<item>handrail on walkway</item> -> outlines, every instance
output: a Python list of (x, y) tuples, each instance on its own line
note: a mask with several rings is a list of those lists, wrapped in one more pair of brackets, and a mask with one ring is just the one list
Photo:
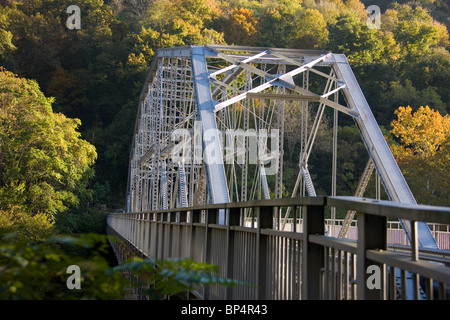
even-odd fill
[[(232, 287), (210, 286), (195, 288), (195, 293), (202, 299), (410, 299), (449, 299), (450, 277), (450, 250), (422, 250), (417, 238), (417, 222), (450, 224), (450, 208), (408, 204), (364, 198), (338, 196), (334, 197), (305, 197), (250, 201), (134, 213), (112, 213), (107, 218), (108, 232), (118, 235), (142, 255), (154, 259), (181, 258), (188, 257), (200, 262), (219, 265), (221, 276), (241, 281), (250, 285)], [(329, 207), (357, 211), (357, 223), (358, 233), (356, 241), (325, 236), (325, 214)], [(387, 241), (387, 218), (411, 220), (412, 240), (408, 251), (390, 250)], [(292, 231), (278, 231), (282, 214), (289, 206), (293, 218), (302, 217), (303, 227), (300, 233), (294, 225)], [(225, 224), (218, 224), (219, 212), (222, 217), (225, 213)]]

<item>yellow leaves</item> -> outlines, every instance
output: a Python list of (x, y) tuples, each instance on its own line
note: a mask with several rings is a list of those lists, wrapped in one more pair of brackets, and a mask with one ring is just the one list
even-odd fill
[(392, 151), (398, 156), (409, 154), (416, 154), (426, 158), (435, 155), (442, 143), (450, 136), (450, 119), (449, 115), (443, 116), (438, 112), (433, 110), (427, 106), (419, 108), (416, 112), (412, 113), (412, 107), (399, 107), (395, 112), (397, 119), (391, 122), (392, 128), (391, 133), (401, 140), (404, 149), (396, 148)]
[(140, 52), (137, 56), (135, 53), (131, 53), (130, 55), (129, 53), (127, 64), (131, 66), (135, 66), (138, 67), (142, 66), (146, 66), (146, 61), (145, 56), (141, 53)]
[(1, 232), (6, 236), (2, 239), (10, 242), (19, 241), (23, 239), (33, 242), (41, 241), (54, 232), (54, 221), (47, 215), (43, 213), (39, 213), (31, 217), (18, 206), (10, 206), (5, 210), (0, 210), (0, 220)]
[(196, 44), (197, 45), (208, 42), (219, 43), (223, 42), (223, 38), (221, 34), (208, 27), (212, 21), (221, 15), (219, 6), (216, 0), (177, 0), (173, 1), (165, 0), (155, 0), (149, 8), (143, 21), (143, 25), (147, 28), (150, 28), (158, 32), (158, 47), (165, 47)]
[(328, 41), (329, 32), (327, 28), (327, 23), (324, 18), (324, 17), (320, 11), (316, 9), (309, 8), (300, 14), (299, 19), (297, 22), (297, 29), (295, 37), (292, 41), (292, 45), (295, 47), (305, 49), (314, 49), (323, 48)]
[(438, 38), (438, 43), (437, 45), (444, 48), (449, 46), (450, 44), (449, 37), (449, 33), (446, 26), (443, 24), (436, 21), (433, 21), (431, 24), (432, 28), (433, 26), (437, 32)]
[(401, 107), (396, 110), (397, 119), (391, 123), (392, 127), (391, 133), (400, 139), (401, 145), (391, 145), (391, 149), (399, 164), (404, 174), (406, 179), (418, 202), (424, 204), (441, 205), (448, 206), (450, 202), (448, 190), (450, 186), (450, 115), (443, 116), (437, 111), (435, 111), (427, 106), (419, 108), (416, 112), (412, 112), (412, 107), (407, 107)]
[(395, 38), (393, 33), (389, 31), (385, 31), (382, 36), (382, 40), (384, 48), (384, 52), (383, 57), (388, 61), (395, 61), (401, 58), (401, 49), (400, 44), (396, 43)]

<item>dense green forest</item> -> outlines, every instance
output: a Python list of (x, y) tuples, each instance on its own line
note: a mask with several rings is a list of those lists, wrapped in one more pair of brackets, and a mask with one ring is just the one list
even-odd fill
[[(9, 96), (3, 96), (2, 117), (15, 117), (30, 111), (38, 105), (64, 124), (50, 124), (26, 139), (42, 139), (46, 150), (53, 150), (53, 155), (43, 159), (38, 153), (39, 148), (31, 149), (27, 159), (36, 164), (28, 167), (28, 180), (18, 178), (24, 172), (10, 169), (21, 164), (21, 158), (6, 158), (6, 147), (17, 154), (6, 141), (2, 141), (0, 200), (3, 210), (23, 211), (33, 216), (44, 214), (56, 217), (61, 229), (68, 232), (83, 231), (100, 222), (93, 222), (91, 213), (99, 204), (108, 204), (108, 209), (124, 208), (129, 152), (137, 107), (137, 100), (154, 52), (161, 47), (212, 43), (330, 50), (346, 54), (378, 121), (393, 145), (400, 145), (417, 155), (401, 136), (392, 134), (391, 122), (396, 119), (396, 109), (409, 106), (415, 111), (422, 106), (428, 106), (443, 117), (450, 111), (450, 62), (448, 24), (448, 2), (439, 0), (379, 2), (382, 12), (380, 28), (367, 28), (369, 2), (356, 0), (279, 0), (275, 1), (219, 0), (81, 0), (76, 2), (81, 10), (81, 29), (69, 29), (66, 24), (69, 14), (65, 11), (73, 2), (66, 0), (15, 1), (3, 0), (0, 7), (0, 61), (2, 68), (2, 92), (13, 91), (20, 95), (16, 99), (23, 99), (23, 111), (6, 109)], [(415, 171), (407, 168), (416, 166), (419, 158), (398, 158), (414, 188), (418, 199), (436, 204), (448, 204), (448, 193), (437, 180), (418, 181), (424, 176), (414, 176)], [(345, 142), (354, 140), (356, 133), (345, 126), (340, 128), (340, 138), (348, 150), (339, 160), (341, 166), (347, 169), (340, 178), (339, 192), (344, 193), (353, 189), (364, 162), (357, 159), (358, 149), (363, 145), (346, 146)], [(51, 135), (46, 133), (52, 125), (63, 131), (72, 130), (59, 145)], [(434, 162), (427, 158), (425, 170), (444, 180), (449, 177), (441, 167), (429, 168)], [(77, 163), (69, 156), (56, 157), (69, 147), (74, 157), (82, 157)], [(293, 149), (287, 151), (286, 167), (294, 166)], [(434, 148), (447, 157), (444, 139)], [(16, 137), (10, 133), (24, 128), (11, 128), (2, 132), (3, 136)], [(26, 98), (27, 94), (41, 97), (34, 102)], [(30, 125), (30, 119), (26, 116), (21, 125)], [(13, 143), (24, 145), (24, 141), (17, 139)]]
[[(185, 45), (222, 44), (327, 50), (346, 54), (368, 101), (419, 203), (450, 205), (449, 191), (450, 177), (450, 65), (449, 40), (450, 6), (446, 0), (385, 1), (335, 0), (100, 0), (0, 0), (0, 238), (2, 242), (14, 241), (7, 235), (13, 232), (29, 243), (38, 243), (55, 233), (104, 232), (104, 212), (124, 208), (129, 155), (139, 95), (154, 53), (159, 48)], [(364, 148), (357, 131), (343, 122), (339, 130), (340, 148), (338, 193), (351, 195), (366, 161), (358, 156)], [(297, 164), (293, 158), (298, 146), (291, 143), (285, 153), (286, 184), (290, 184)], [(373, 4), (380, 5), (382, 14), (379, 28), (368, 28), (366, 7)], [(70, 15), (66, 9), (75, 3), (81, 10), (81, 29), (70, 29), (66, 23)], [(331, 168), (316, 168), (323, 173), (317, 179), (319, 193), (324, 193)], [(321, 146), (316, 157), (331, 157), (330, 147)], [(34, 257), (23, 247), (20, 251), (24, 258)], [(54, 261), (68, 261), (63, 252)], [(45, 248), (32, 254), (47, 256)], [(102, 204), (107, 204), (106, 211), (99, 210)]]

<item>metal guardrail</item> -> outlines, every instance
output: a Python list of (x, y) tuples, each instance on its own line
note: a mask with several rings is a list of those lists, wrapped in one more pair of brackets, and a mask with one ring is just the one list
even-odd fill
[[(388, 220), (387, 226), (388, 236), (388, 246), (399, 245), (409, 245), (409, 241), (407, 236), (403, 229), (400, 221)], [(435, 223), (427, 223), (433, 236), (437, 243), (439, 249), (450, 250), (450, 225), (439, 224)], [(325, 220), (325, 235), (328, 235), (332, 237), (339, 237), (341, 229), (345, 221), (344, 219), (333, 219), (329, 218)], [(346, 236), (342, 238), (357, 240), (357, 220), (352, 220), (347, 230)], [(294, 222), (292, 218), (286, 218), (284, 231), (292, 231), (293, 229)], [(297, 217), (296, 225), (296, 229), (298, 232), (302, 232), (302, 227), (303, 219)], [(247, 218), (247, 225), (251, 225), (251, 218)]]
[[(189, 257), (197, 261), (219, 266), (221, 276), (241, 281), (248, 284), (235, 287), (207, 286), (195, 288), (197, 295), (204, 299), (382, 299), (449, 299), (450, 273), (450, 250), (422, 250), (417, 239), (416, 221), (450, 224), (450, 208), (415, 205), (353, 197), (304, 197), (208, 205), (151, 212), (129, 213), (116, 213), (108, 215), (108, 232), (118, 234), (143, 256), (158, 259)], [(327, 206), (348, 210), (357, 210), (358, 237), (356, 241), (325, 236), (325, 210)], [(412, 221), (412, 246), (387, 247), (387, 218), (403, 219)], [(277, 230), (282, 211), (290, 207), (294, 221), (300, 215), (303, 220), (303, 232)], [(225, 215), (226, 224), (218, 224), (219, 212)], [(250, 227), (243, 223), (249, 215), (253, 218)]]

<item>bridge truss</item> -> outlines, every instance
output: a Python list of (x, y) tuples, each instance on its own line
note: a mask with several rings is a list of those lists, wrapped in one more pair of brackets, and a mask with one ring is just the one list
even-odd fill
[[(324, 51), (208, 45), (170, 48), (157, 50), (140, 97), (131, 154), (127, 196), (127, 211), (135, 212), (193, 206), (208, 203), (222, 203), (260, 199), (281, 198), (287, 191), (290, 197), (301, 195), (316, 196), (316, 191), (308, 167), (309, 159), (327, 107), (334, 110), (333, 159), (333, 177), (331, 195), (336, 195), (337, 120), (340, 113), (354, 120), (368, 152), (369, 163), (362, 177), (356, 194), (362, 194), (374, 167), (390, 200), (407, 203), (416, 202), (380, 130), (345, 56)], [(283, 147), (286, 122), (292, 123), (292, 113), (287, 110), (293, 110), (301, 125), (298, 134), (300, 138), (299, 169), (295, 185), (292, 190), (285, 190), (283, 183)], [(420, 246), (428, 248), (438, 248), (426, 223), (420, 221), (417, 225)], [(413, 224), (408, 221), (400, 221), (409, 238)], [(284, 228), (289, 211), (280, 218), (280, 229)], [(223, 224), (228, 217), (221, 212), (218, 223)], [(348, 212), (347, 217), (350, 221), (354, 213)]]

